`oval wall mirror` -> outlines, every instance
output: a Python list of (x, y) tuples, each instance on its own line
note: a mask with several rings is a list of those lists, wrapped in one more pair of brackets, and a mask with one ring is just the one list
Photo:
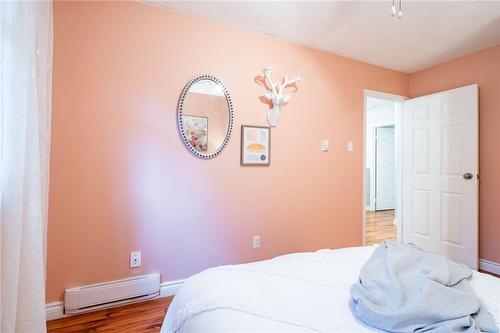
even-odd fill
[(188, 83), (184, 89), (181, 95), (178, 107), (178, 124), (181, 136), (184, 142), (190, 151), (197, 156), (203, 158), (213, 158), (222, 152), (229, 140), (232, 131), (233, 123), (233, 111), (232, 102), (228, 91), (221, 81), (217, 78), (211, 75), (200, 75)]

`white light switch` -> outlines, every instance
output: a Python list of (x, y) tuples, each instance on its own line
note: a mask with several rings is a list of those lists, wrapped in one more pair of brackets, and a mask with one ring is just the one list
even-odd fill
[(330, 147), (330, 141), (327, 139), (323, 139), (321, 142), (321, 147), (322, 151), (329, 151)]
[(260, 248), (260, 243), (261, 243), (260, 239), (260, 235), (255, 235), (254, 237), (253, 235), (252, 241), (253, 245), (252, 243), (254, 249)]
[(141, 265), (141, 252), (139, 251), (134, 251), (130, 253), (130, 268), (140, 267)]
[(354, 150), (353, 142), (352, 141), (348, 141), (347, 144), (347, 151), (351, 152), (355, 151)]

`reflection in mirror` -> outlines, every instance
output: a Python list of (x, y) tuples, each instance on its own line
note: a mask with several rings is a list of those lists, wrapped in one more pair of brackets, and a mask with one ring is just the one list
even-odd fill
[(182, 93), (178, 113), (179, 128), (183, 139), (188, 148), (196, 155), (203, 158), (211, 158), (217, 156), (223, 149), (229, 139), (232, 127), (232, 104), (227, 90), (219, 79), (209, 75), (202, 75), (189, 83)]

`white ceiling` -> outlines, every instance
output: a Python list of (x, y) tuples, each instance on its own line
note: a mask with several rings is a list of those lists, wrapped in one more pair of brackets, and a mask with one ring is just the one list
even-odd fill
[(186, 14), (269, 35), (292, 42), (305, 45), (369, 63), (409, 73), (500, 43), (500, 1), (413, 1), (403, 0), (403, 20), (390, 16), (392, 1), (180, 1), (142, 0), (142, 2), (153, 4)]

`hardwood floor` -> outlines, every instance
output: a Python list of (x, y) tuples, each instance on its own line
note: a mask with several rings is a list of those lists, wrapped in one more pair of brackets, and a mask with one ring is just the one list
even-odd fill
[(385, 240), (397, 240), (397, 231), (396, 227), (393, 223), (394, 217), (394, 210), (389, 210), (385, 211), (366, 211), (365, 232), (365, 245), (371, 245), (380, 243)]
[(47, 333), (68, 333), (113, 332), (128, 333), (159, 332), (166, 312), (172, 300), (172, 296), (155, 300), (142, 302), (120, 307), (102, 310), (85, 314), (78, 315), (47, 322)]

